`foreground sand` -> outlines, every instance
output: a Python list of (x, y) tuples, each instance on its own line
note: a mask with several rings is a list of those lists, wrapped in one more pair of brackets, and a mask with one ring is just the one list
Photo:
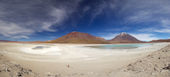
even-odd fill
[[(34, 47), (42, 45), (42, 44), (31, 44), (4, 43), (0, 43), (0, 48), (1, 60), (0, 77), (8, 77), (8, 75), (17, 76), (21, 76), (19, 75), (30, 77), (43, 77), (41, 76), (48, 77), (81, 77), (150, 77), (148, 76), (154, 77), (158, 76), (159, 77), (165, 75), (164, 77), (170, 77), (170, 75), (168, 75), (169, 71), (162, 69), (168, 67), (168, 64), (170, 64), (170, 45), (169, 47), (167, 43), (156, 44), (151, 47), (137, 49), (119, 50), (112, 50), (100, 49), (86, 48), (81, 46), (90, 46), (88, 45), (66, 44), (43, 44), (43, 45), (50, 47), (50, 48), (40, 50), (32, 50)], [(68, 63), (70, 67), (68, 69)], [(30, 69), (25, 69), (25, 68), (29, 68)], [(52, 48), (55, 47), (57, 48)], [(47, 51), (49, 52), (44, 52)], [(13, 70), (16, 69), (18, 70)]]

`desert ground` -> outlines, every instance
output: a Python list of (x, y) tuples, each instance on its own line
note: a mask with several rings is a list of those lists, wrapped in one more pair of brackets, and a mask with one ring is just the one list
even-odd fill
[(170, 77), (170, 47), (169, 43), (155, 43), (150, 46), (132, 49), (101, 49), (85, 47), (86, 46), (90, 46), (101, 45), (99, 44), (57, 44), (35, 43), (9, 43), (1, 42), (0, 45), (0, 77)]

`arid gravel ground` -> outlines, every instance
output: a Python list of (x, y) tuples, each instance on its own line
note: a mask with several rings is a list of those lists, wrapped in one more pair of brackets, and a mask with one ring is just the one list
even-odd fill
[[(83, 64), (82, 68), (79, 68), (79, 64), (80, 64), (84, 61), (75, 61), (69, 62), (73, 64), (68, 68), (65, 62), (56, 62), (59, 63), (59, 64), (56, 70), (57, 70), (61, 73), (54, 72), (53, 73), (50, 71), (44, 73), (42, 72), (37, 72), (37, 70), (27, 67), (27, 63), (28, 64), (32, 66), (36, 66), (34, 68), (38, 67), (40, 66), (45, 68), (43, 65), (43, 61), (41, 65), (39, 62), (39, 66), (33, 65), (30, 64), (34, 64), (34, 61), (29, 61), (15, 60), (17, 56), (24, 55), (20, 53), (18, 54), (21, 54), (16, 56), (10, 57), (5, 53), (0, 53), (0, 77), (170, 77), (170, 45), (167, 46), (154, 52), (147, 53), (147, 54), (142, 53), (133, 55), (134, 56), (141, 56), (135, 59), (130, 55), (123, 58), (130, 57), (129, 59), (118, 58), (121, 60), (120, 63), (117, 64), (118, 68), (114, 68), (116, 67), (116, 65), (110, 66), (111, 65), (110, 62), (119, 62), (117, 61), (111, 61), (116, 59), (108, 59), (111, 58), (116, 58), (114, 57), (104, 57), (100, 59), (103, 61), (101, 62), (99, 62), (95, 60), (90, 61), (92, 60), (87, 61), (87, 63)], [(89, 71), (90, 68), (87, 67), (91, 67), (88, 64), (98, 64), (98, 65), (91, 66), (95, 69), (90, 69), (94, 71)], [(64, 71), (69, 73), (67, 74), (62, 74), (63, 70)], [(54, 64), (50, 62), (47, 64), (52, 65)], [(108, 66), (106, 65), (103, 67), (104, 64), (107, 64), (109, 65)], [(43, 69), (38, 69), (38, 71), (41, 71)], [(64, 67), (60, 67), (63, 65), (64, 63)], [(51, 69), (55, 67), (49, 67)], [(84, 73), (80, 72), (83, 70)], [(124, 64), (120, 65), (122, 64), (121, 63), (126, 63)], [(104, 62), (107, 62), (105, 63), (101, 64)], [(76, 69), (76, 65), (77, 63), (77, 67)], [(71, 73), (68, 72), (69, 70)], [(4, 50), (2, 49), (0, 49), (0, 50)], [(110, 68), (110, 69), (107, 68), (111, 67)], [(16, 53), (11, 53), (14, 54)], [(109, 61), (104, 61), (107, 60)], [(112, 63), (115, 64), (117, 63)]]
[(0, 77), (35, 77), (38, 75), (35, 73), (31, 71), (33, 70), (25, 68), (24, 68), (20, 65), (15, 62), (7, 60), (7, 58), (5, 58), (5, 56), (1, 54), (0, 55)]
[(110, 73), (110, 77), (170, 77), (170, 45), (169, 45), (165, 47), (155, 52), (154, 52), (151, 54), (142, 59), (141, 59), (136, 62), (132, 63), (125, 67), (117, 69)]

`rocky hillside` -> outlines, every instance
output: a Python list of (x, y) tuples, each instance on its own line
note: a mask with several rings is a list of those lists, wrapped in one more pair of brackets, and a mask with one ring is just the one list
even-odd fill
[(154, 52), (151, 54), (142, 59), (137, 61), (137, 62), (130, 64), (126, 67), (120, 68), (114, 71), (109, 75), (113, 77), (115, 76), (116, 77), (170, 77), (170, 45), (169, 45), (167, 46), (166, 47), (159, 50), (155, 52)]
[(37, 76), (37, 74), (31, 71), (33, 70), (25, 68), (24, 68), (15, 62), (7, 60), (1, 53), (0, 56), (0, 66), (1, 64), (0, 69), (0, 77), (33, 77)]
[(141, 43), (143, 41), (140, 41), (134, 37), (124, 32), (121, 33), (114, 38), (108, 41), (111, 43)]
[(95, 44), (102, 43), (108, 43), (105, 39), (91, 35), (87, 33), (83, 33), (74, 31), (74, 32), (69, 33), (57, 39), (49, 41), (46, 42), (51, 43), (91, 43)]

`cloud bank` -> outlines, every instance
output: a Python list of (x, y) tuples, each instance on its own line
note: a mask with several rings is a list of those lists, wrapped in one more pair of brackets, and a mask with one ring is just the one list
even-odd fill
[[(27, 0), (29, 1), (21, 0), (11, 0), (9, 1), (5, 0), (1, 0), (0, 3), (0, 35), (4, 37), (15, 38), (23, 38), (28, 39), (33, 35), (39, 32), (43, 33), (44, 32), (54, 32), (60, 31), (60, 27), (65, 27), (70, 30), (66, 30), (64, 31), (74, 30), (74, 28), (78, 30), (80, 29), (82, 30), (86, 29), (86, 31), (93, 30), (89, 28), (94, 28), (95, 31), (97, 27), (99, 32), (103, 30), (101, 29), (106, 29), (106, 27), (108, 31), (113, 32), (115, 32), (111, 34), (122, 33), (119, 31), (123, 31), (133, 33), (130, 31), (132, 31), (139, 35), (135, 36), (139, 37), (140, 34), (148, 38), (143, 40), (151, 39), (149, 40), (156, 39), (156, 34), (159, 33), (170, 33), (170, 4), (169, 6), (170, 2), (169, 0), (144, 0), (140, 1), (132, 0), (91, 0), (40, 0)], [(108, 39), (111, 37), (106, 37), (110, 35), (109, 32), (106, 36), (102, 36)]]
[(27, 0), (29, 1), (21, 0), (14, 0), (9, 1), (1, 0), (0, 3), (0, 34), (6, 37), (16, 38), (24, 38), (28, 39), (28, 35), (31, 35), (37, 32), (47, 31), (52, 32), (58, 31), (57, 30), (57, 28), (54, 29), (51, 27), (56, 26), (54, 27), (61, 26), (61, 25), (67, 18), (72, 12), (74, 12), (78, 4), (81, 0), (77, 1), (79, 0), (68, 1), (66, 2), (58, 0), (59, 1), (49, 0)]

